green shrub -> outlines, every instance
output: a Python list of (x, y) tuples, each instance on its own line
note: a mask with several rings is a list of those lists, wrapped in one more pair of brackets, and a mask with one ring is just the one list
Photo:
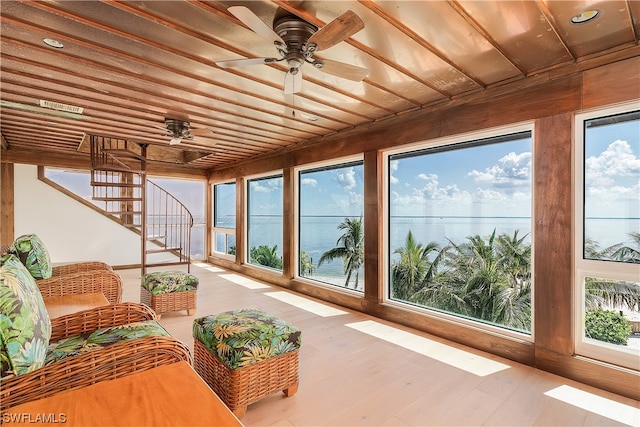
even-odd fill
[(632, 332), (632, 328), (630, 322), (622, 315), (618, 312), (600, 308), (592, 310), (587, 310), (585, 320), (585, 332), (587, 337), (598, 340), (615, 344), (627, 345), (627, 340)]

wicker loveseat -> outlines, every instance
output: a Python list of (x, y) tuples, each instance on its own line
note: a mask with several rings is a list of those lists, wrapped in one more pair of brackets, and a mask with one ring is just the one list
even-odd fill
[(111, 304), (120, 303), (122, 298), (122, 282), (118, 274), (113, 271), (110, 265), (99, 261), (90, 261), (56, 266), (52, 265), (49, 254), (41, 239), (36, 234), (28, 234), (19, 237), (9, 246), (5, 249), (7, 253), (15, 255), (25, 266), (36, 282), (44, 298), (45, 297), (98, 292), (102, 292)]
[(43, 297), (60, 296), (75, 294), (83, 294), (97, 292), (103, 293), (110, 304), (120, 303), (122, 300), (123, 286), (121, 278), (118, 274), (110, 270), (95, 270), (62, 275), (35, 281)]
[(104, 262), (98, 261), (88, 261), (52, 266), (49, 253), (43, 242), (37, 234), (27, 234), (16, 238), (12, 244), (5, 251), (16, 256), (21, 260), (35, 279), (40, 280), (70, 274), (99, 270), (105, 270), (112, 271), (112, 267)]
[(191, 363), (192, 358), (188, 347), (168, 334), (156, 320), (154, 312), (142, 304), (132, 303), (115, 304), (79, 312), (50, 320), (35, 282), (22, 263), (15, 256), (8, 256), (3, 261), (0, 272), (0, 413), (13, 406), (54, 395), (66, 390), (74, 389), (182, 360)]

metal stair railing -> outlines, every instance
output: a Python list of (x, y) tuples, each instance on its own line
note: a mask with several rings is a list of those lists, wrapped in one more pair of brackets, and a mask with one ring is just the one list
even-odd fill
[[(146, 227), (148, 240), (161, 248), (157, 249), (147, 249), (147, 254), (163, 252), (171, 252), (179, 258), (176, 264), (190, 264), (191, 231), (193, 224), (193, 218), (186, 206), (170, 193), (151, 181), (147, 180), (147, 222)], [(147, 264), (147, 266), (163, 265), (167, 263), (158, 263), (156, 264)]]
[[(186, 264), (190, 272), (191, 231), (193, 224), (193, 217), (189, 210), (174, 196), (146, 178), (146, 145), (141, 145), (120, 139), (91, 135), (91, 175), (92, 199), (105, 202), (104, 211), (118, 218), (124, 226), (134, 229), (141, 235), (141, 274), (145, 274), (147, 267), (165, 265)], [(173, 259), (148, 263), (148, 255), (170, 253)], [(147, 249), (148, 242), (153, 245), (154, 249)]]

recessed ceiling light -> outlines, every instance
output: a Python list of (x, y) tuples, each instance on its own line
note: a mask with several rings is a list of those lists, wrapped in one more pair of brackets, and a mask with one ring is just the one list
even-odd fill
[(43, 39), (43, 41), (46, 45), (54, 48), (58, 48), (59, 49), (64, 47), (64, 45), (60, 42), (57, 40), (49, 38), (47, 38)]
[(599, 15), (599, 11), (597, 10), (586, 10), (576, 15), (571, 18), (571, 23), (576, 24), (583, 24), (590, 21), (594, 19)]
[(316, 116), (310, 116), (309, 115), (308, 120), (314, 122), (320, 119)]

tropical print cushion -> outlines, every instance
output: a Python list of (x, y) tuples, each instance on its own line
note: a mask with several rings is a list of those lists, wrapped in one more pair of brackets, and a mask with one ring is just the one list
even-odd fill
[(0, 268), (0, 376), (11, 374), (21, 375), (30, 372), (43, 366), (51, 333), (51, 322), (40, 293), (34, 279), (16, 256), (10, 256), (4, 260), (3, 264)]
[(299, 349), (301, 344), (301, 332), (298, 328), (260, 310), (256, 309), (241, 309), (195, 319), (193, 326), (193, 336), (222, 361), (227, 366), (232, 369), (238, 369), (289, 352)]
[(16, 258), (15, 257), (15, 255), (8, 253), (0, 256), (0, 266), (4, 265), (4, 263), (10, 259), (12, 257)]
[(71, 336), (50, 344), (46, 357), (45, 364), (54, 363), (67, 357), (82, 354), (94, 350), (103, 348), (113, 344), (139, 338), (159, 336), (171, 336), (157, 321), (150, 320), (148, 321), (141, 321), (103, 329), (88, 333)]
[(196, 276), (180, 271), (168, 271), (164, 272), (155, 272), (142, 275), (141, 286), (150, 292), (154, 295), (176, 292), (181, 292), (185, 291), (196, 290), (199, 282)]
[(49, 254), (41, 239), (36, 234), (29, 234), (18, 237), (13, 243), (9, 251), (17, 256), (31, 274), (36, 280), (50, 278), (52, 275), (52, 266)]

